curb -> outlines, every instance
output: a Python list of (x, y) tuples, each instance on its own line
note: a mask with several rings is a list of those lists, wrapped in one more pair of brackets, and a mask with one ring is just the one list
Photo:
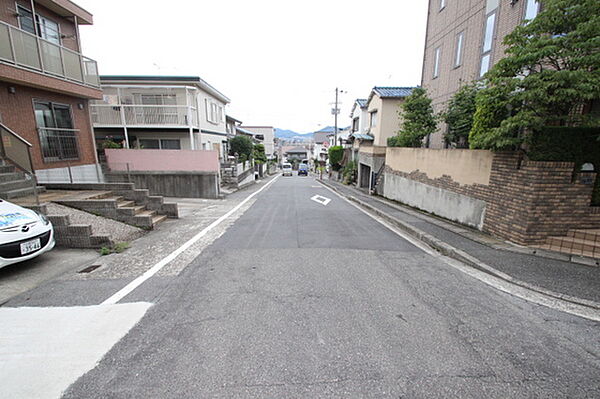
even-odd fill
[(600, 310), (600, 303), (559, 293), (516, 279), (511, 276), (500, 271), (472, 256), (462, 250), (458, 249), (427, 233), (409, 224), (397, 219), (365, 202), (351, 195), (347, 195), (341, 192), (335, 187), (319, 179), (319, 182), (333, 190), (340, 195), (382, 218), (387, 222), (395, 226), (428, 245), (440, 253), (500, 279), (527, 289), (558, 299), (597, 310)]

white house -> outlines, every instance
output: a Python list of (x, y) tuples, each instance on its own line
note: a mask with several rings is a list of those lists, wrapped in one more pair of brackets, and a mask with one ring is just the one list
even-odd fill
[(270, 126), (241, 126), (245, 130), (254, 133), (254, 137), (265, 147), (265, 153), (268, 159), (273, 159), (275, 152), (275, 144), (274, 140), (275, 138), (274, 127)]
[(219, 150), (220, 157), (226, 156), (227, 131), (225, 117), (225, 107), (230, 101), (227, 97), (199, 77), (193, 76), (100, 76), (101, 87), (104, 93), (103, 100), (92, 101), (90, 108), (95, 137), (99, 146), (106, 140), (121, 142), (124, 148), (157, 149)]

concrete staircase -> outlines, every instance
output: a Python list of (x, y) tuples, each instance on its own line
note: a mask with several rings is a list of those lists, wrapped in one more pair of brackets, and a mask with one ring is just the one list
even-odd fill
[(147, 189), (136, 189), (132, 183), (105, 183), (101, 184), (73, 184), (64, 186), (51, 183), (50, 188), (76, 190), (97, 190), (92, 192), (88, 191), (86, 195), (66, 197), (54, 200), (54, 202), (91, 213), (116, 220), (145, 229), (152, 229), (159, 223), (169, 217), (178, 219), (178, 209), (176, 203), (165, 203), (163, 196), (151, 196)]
[[(35, 191), (35, 186), (34, 188), (35, 181), (27, 176), (6, 160), (0, 157), (0, 198), (7, 200), (33, 195)], [(38, 193), (44, 192), (46, 188), (39, 186), (37, 187)]]
[(549, 237), (546, 243), (542, 248), (573, 255), (579, 255), (593, 258), (600, 259), (600, 229), (573, 229), (568, 231), (567, 236), (557, 237)]

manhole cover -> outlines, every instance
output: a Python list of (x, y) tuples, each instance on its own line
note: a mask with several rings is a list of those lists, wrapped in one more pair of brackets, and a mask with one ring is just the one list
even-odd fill
[(79, 271), (78, 273), (89, 273), (100, 267), (102, 265), (91, 265)]

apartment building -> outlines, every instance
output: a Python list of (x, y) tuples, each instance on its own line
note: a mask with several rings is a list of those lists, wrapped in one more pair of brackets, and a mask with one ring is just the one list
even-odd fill
[(98, 169), (89, 111), (89, 100), (102, 98), (96, 62), (81, 54), (80, 25), (92, 25), (93, 15), (69, 0), (0, 0), (0, 128), (3, 157), (23, 170), (35, 174), (40, 183), (68, 181), (72, 179), (79, 181), (97, 181), (101, 178)]
[(225, 107), (231, 100), (198, 76), (99, 76), (103, 94), (102, 99), (93, 102), (90, 107), (95, 136), (99, 147), (107, 140), (120, 143), (124, 148), (151, 149), (218, 150), (221, 158), (227, 157), (227, 143), (228, 135), (225, 112)]
[[(539, 2), (534, 0), (512, 0), (508, 1), (492, 0), (429, 0), (428, 18), (422, 75), (422, 86), (427, 89), (429, 95), (432, 99), (435, 112), (443, 111), (448, 101), (461, 85), (481, 78), (504, 54), (503, 38), (526, 20), (534, 19), (540, 8)], [(427, 139), (427, 145), (431, 148), (445, 148), (443, 136), (446, 129), (445, 124), (440, 123), (437, 132)]]

